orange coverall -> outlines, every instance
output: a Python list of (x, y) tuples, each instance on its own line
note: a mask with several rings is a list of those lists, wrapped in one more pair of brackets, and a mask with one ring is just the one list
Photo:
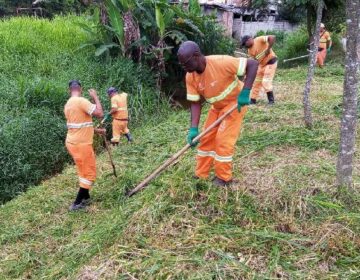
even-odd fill
[(96, 167), (95, 154), (93, 148), (93, 140), (94, 130), (91, 116), (97, 106), (83, 97), (71, 97), (67, 102), (64, 108), (64, 112), (67, 122), (68, 133), (66, 139), (66, 146), (76, 165), (79, 179), (80, 187), (87, 189), (91, 188), (96, 178)]
[[(196, 102), (200, 100), (200, 96), (203, 96), (208, 103), (212, 104), (205, 122), (204, 129), (208, 127), (237, 102), (237, 96), (243, 87), (243, 83), (237, 77), (245, 75), (247, 60), (244, 58), (235, 58), (230, 56), (216, 55), (212, 56), (206, 56), (206, 67), (203, 73), (199, 74), (195, 72), (186, 74), (187, 100)], [(211, 169), (214, 165), (216, 177), (229, 182), (232, 178), (232, 162), (234, 151), (234, 146), (239, 136), (243, 119), (247, 110), (247, 106), (242, 108), (240, 114), (236, 109), (226, 118), (222, 121), (220, 125), (212, 130), (208, 134), (201, 138), (196, 159), (197, 162), (195, 174), (201, 178), (208, 178)]]
[(265, 56), (265, 52), (269, 45), (268, 40), (268, 36), (260, 36), (255, 38), (254, 39), (254, 43), (252, 47), (248, 49), (248, 53), (252, 58), (256, 59), (259, 63), (257, 74), (252, 88), (251, 94), (251, 98), (256, 100), (257, 99), (262, 88), (264, 88), (265, 92), (271, 92), (273, 89), (273, 81), (277, 67), (277, 62), (270, 64), (267, 63), (271, 60), (277, 57), (271, 48), (269, 55)]
[(111, 99), (111, 108), (116, 110), (112, 115), (113, 119), (112, 126), (113, 136), (111, 140), (112, 143), (118, 143), (120, 140), (121, 135), (130, 133), (129, 132), (128, 125), (128, 119), (127, 98), (127, 93), (124, 92), (120, 94), (115, 94)]
[(320, 67), (324, 66), (325, 58), (326, 60), (327, 50), (327, 43), (332, 40), (329, 32), (326, 31), (321, 34), (321, 36), (319, 46), (319, 50), (317, 54), (317, 63)]

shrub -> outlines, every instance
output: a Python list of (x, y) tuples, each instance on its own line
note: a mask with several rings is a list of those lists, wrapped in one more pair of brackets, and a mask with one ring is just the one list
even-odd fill
[(64, 146), (64, 137), (66, 130), (63, 120), (45, 108), (40, 109), (31, 109), (20, 115), (16, 115), (15, 111), (12, 116), (2, 116), (0, 131), (0, 161), (1, 165), (0, 174), (0, 203), (10, 199), (26, 189), (29, 185), (38, 183), (44, 178), (61, 170), (68, 157), (67, 153)]
[(63, 116), (63, 109), (68, 97), (65, 90), (65, 85), (61, 86), (57, 85), (50, 81), (40, 80), (37, 81), (21, 82), (19, 86), (19, 94), (15, 99), (17, 103), (17, 107), (25, 109), (25, 110), (33, 108), (46, 109), (52, 111), (55, 115), (59, 116)]
[(309, 53), (307, 51), (308, 47), (308, 43), (309, 43), (307, 31), (305, 27), (303, 26), (294, 32), (290, 33), (286, 37), (284, 41), (284, 57), (282, 58), (289, 58), (304, 55)]

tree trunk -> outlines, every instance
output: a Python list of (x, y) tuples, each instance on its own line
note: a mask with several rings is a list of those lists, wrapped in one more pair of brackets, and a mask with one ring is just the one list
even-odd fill
[(322, 0), (318, 2), (317, 13), (316, 28), (315, 28), (313, 44), (311, 44), (311, 51), (310, 55), (308, 72), (304, 92), (303, 102), (304, 108), (304, 118), (305, 124), (307, 128), (311, 128), (313, 123), (311, 109), (310, 96), (311, 84), (313, 77), (315, 69), (316, 63), (316, 58), (318, 50), (319, 43), (320, 37), (320, 28), (322, 13), (324, 7), (324, 3)]
[(131, 9), (123, 14), (124, 28), (124, 44), (126, 55), (129, 58), (133, 58), (134, 60), (135, 61), (140, 62), (141, 60), (141, 47), (137, 47), (133, 49), (130, 49), (131, 44), (141, 39), (139, 25), (137, 21), (133, 15)]
[(358, 82), (358, 75), (359, 59), (357, 51), (360, 43), (359, 27), (360, 19), (360, 4), (359, 0), (346, 0), (346, 14), (347, 22), (345, 71), (344, 85), (343, 106), (343, 112), (340, 129), (340, 144), (337, 165), (337, 186), (345, 186), (352, 190), (353, 157), (355, 150), (355, 143), (357, 119), (357, 104)]

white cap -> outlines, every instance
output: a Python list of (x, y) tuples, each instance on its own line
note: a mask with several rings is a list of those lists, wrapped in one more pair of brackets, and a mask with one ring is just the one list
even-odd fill
[(325, 28), (325, 26), (322, 22), (320, 25), (321, 28)]

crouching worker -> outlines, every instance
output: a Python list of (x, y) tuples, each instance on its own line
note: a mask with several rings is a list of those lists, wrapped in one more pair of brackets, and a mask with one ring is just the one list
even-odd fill
[(85, 208), (90, 202), (90, 196), (89, 192), (96, 178), (96, 167), (95, 154), (93, 148), (93, 139), (94, 131), (100, 134), (105, 134), (105, 129), (94, 128), (92, 120), (92, 117), (103, 118), (103, 110), (96, 91), (92, 89), (89, 90), (89, 94), (95, 104), (92, 103), (82, 96), (82, 88), (80, 82), (76, 80), (69, 81), (69, 89), (70, 97), (64, 108), (64, 112), (67, 122), (67, 126), (68, 130), (66, 140), (66, 146), (76, 165), (80, 187), (76, 199), (68, 210), (73, 211)]
[(127, 97), (127, 93), (123, 92), (119, 94), (117, 89), (115, 87), (111, 87), (106, 91), (111, 101), (111, 111), (105, 116), (106, 120), (111, 115), (113, 119), (112, 126), (112, 131), (113, 135), (111, 141), (112, 145), (118, 145), (122, 135), (125, 135), (129, 143), (133, 141), (132, 137), (128, 128), (128, 118)]
[[(201, 95), (211, 105), (204, 128), (205, 129), (237, 103), (238, 109), (233, 111), (230, 115), (223, 120), (220, 125), (213, 129), (207, 134), (200, 139), (200, 143), (197, 155), (197, 161), (195, 173), (195, 178), (207, 179), (212, 168), (214, 166), (216, 176), (213, 180), (213, 183), (218, 186), (228, 186), (233, 183), (232, 168), (232, 163), (234, 151), (234, 147), (240, 133), (242, 122), (250, 102), (250, 92), (257, 72), (258, 62), (251, 59), (239, 58), (223, 55), (218, 55), (204, 56), (201, 52), (199, 47), (195, 42), (189, 41), (182, 43), (178, 51), (178, 58), (181, 65), (187, 73), (186, 78), (187, 98), (191, 102), (191, 127), (189, 131), (187, 140), (190, 145), (193, 139), (200, 133), (198, 128), (201, 112)], [(245, 76), (244, 83), (239, 80), (237, 76)]]

